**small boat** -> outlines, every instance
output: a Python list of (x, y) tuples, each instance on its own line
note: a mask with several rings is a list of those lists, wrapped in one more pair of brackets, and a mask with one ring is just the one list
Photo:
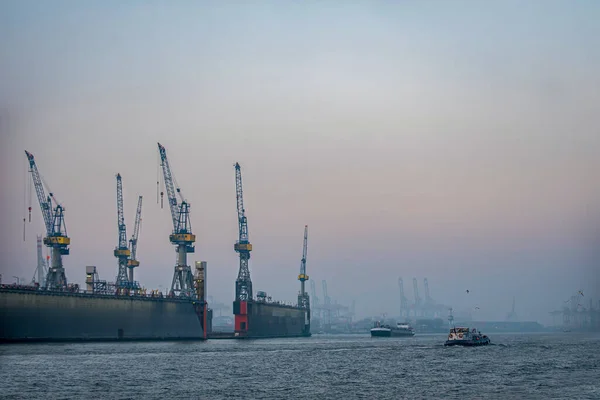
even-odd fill
[(412, 327), (408, 324), (404, 323), (397, 323), (396, 327), (388, 325), (382, 325), (379, 321), (375, 323), (375, 325), (370, 331), (372, 337), (403, 337), (414, 336), (414, 332)]
[(456, 345), (465, 346), (477, 346), (486, 345), (490, 344), (490, 339), (486, 335), (482, 335), (477, 329), (473, 328), (472, 329), (463, 327), (452, 327), (444, 346), (452, 346)]

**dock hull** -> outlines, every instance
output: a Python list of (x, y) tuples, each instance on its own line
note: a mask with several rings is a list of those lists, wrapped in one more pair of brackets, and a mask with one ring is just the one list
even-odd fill
[(205, 338), (201, 320), (202, 311), (199, 305), (190, 300), (102, 295), (37, 291), (24, 291), (0, 289), (0, 342), (110, 341), (145, 340), (201, 340)]
[(371, 336), (374, 337), (410, 337), (414, 336), (414, 333), (408, 332), (401, 332), (390, 330), (392, 331), (380, 330), (371, 330)]
[(235, 328), (234, 337), (240, 339), (274, 338), (287, 337), (307, 337), (311, 336), (310, 327), (310, 310), (298, 307), (284, 305), (280, 304), (251, 301), (234, 301), (233, 308), (235, 319)]

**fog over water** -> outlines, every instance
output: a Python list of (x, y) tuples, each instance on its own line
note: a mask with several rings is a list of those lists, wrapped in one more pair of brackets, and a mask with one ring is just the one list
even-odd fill
[(33, 213), (23, 242), (23, 219), (30, 202), (26, 190), (30, 183), (24, 149), (34, 153), (41, 174), (65, 208), (72, 253), (64, 259), (68, 280), (83, 283), (86, 265), (96, 265), (102, 279), (114, 280), (118, 264), (112, 253), (117, 242), (115, 174), (123, 176), (126, 221), (131, 235), (137, 195), (144, 195), (143, 222), (139, 241), (137, 278), (148, 288), (170, 287), (176, 254), (168, 239), (171, 228), (170, 213), (156, 202), (157, 141), (166, 147), (173, 172), (191, 206), (192, 227), (197, 237), (196, 253), (188, 259), (208, 261), (209, 294), (224, 304), (233, 300), (238, 263), (233, 247), (237, 233), (234, 162), (241, 163), (252, 253), (251, 270), (255, 290), (265, 290), (276, 299), (295, 301), (304, 225), (309, 224), (308, 275), (318, 283), (327, 279), (330, 296), (345, 305), (355, 299), (357, 316), (399, 312), (397, 278), (403, 276), (408, 297), (412, 298), (412, 277), (428, 278), (433, 299), (464, 311), (478, 307), (474, 319), (504, 319), (515, 296), (519, 319), (550, 322), (549, 312), (582, 289), (587, 299), (600, 299), (598, 243), (600, 238), (600, 130), (600, 3), (588, 1), (472, 2), (301, 2), (228, 3), (215, 1), (159, 3), (137, 2), (4, 1), (0, 6), (0, 234), (0, 270), (4, 282), (14, 282), (13, 275), (31, 280), (36, 264), (36, 236), (45, 229), (35, 194), (31, 199)]

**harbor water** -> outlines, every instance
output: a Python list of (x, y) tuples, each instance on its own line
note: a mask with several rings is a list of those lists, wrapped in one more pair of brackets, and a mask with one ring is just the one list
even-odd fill
[(405, 338), (372, 338), (367, 335), (315, 335), (309, 338), (272, 339), (238, 341), (228, 340), (211, 340), (204, 342), (140, 342), (94, 343), (17, 344), (0, 346), (0, 399), (271, 399), (439, 399), (600, 399), (600, 334), (558, 333), (519, 334), (490, 334), (493, 345), (473, 348), (443, 347), (446, 335), (421, 335)]

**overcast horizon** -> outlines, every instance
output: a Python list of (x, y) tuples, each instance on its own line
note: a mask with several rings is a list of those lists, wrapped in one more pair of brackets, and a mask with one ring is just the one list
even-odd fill
[[(196, 253), (188, 255), (189, 262), (208, 261), (208, 294), (223, 304), (233, 301), (239, 261), (233, 247), (237, 234), (234, 163), (241, 163), (252, 254), (250, 265), (254, 291), (264, 290), (276, 300), (296, 301), (304, 224), (309, 226), (307, 272), (321, 293), (321, 280), (327, 280), (330, 297), (347, 306), (355, 299), (357, 317), (399, 313), (397, 277), (403, 277), (406, 295), (412, 300), (412, 277), (417, 277), (423, 298), (423, 278), (428, 278), (433, 300), (474, 312), (474, 319), (505, 319), (515, 296), (519, 319), (551, 323), (550, 313), (580, 289), (597, 304), (600, 294), (598, 243), (600, 228), (600, 131), (600, 3), (589, 1), (474, 2), (458, 1), (321, 3), (267, 2), (50, 2), (4, 1), (0, 9), (0, 151), (3, 188), (0, 192), (0, 258), (3, 283), (14, 283), (14, 275), (31, 281), (36, 265), (36, 234), (43, 234), (44, 226), (37, 197), (24, 195), (31, 182), (24, 150), (33, 152), (41, 175), (63, 205), (72, 254), (63, 258), (68, 280), (83, 285), (86, 265), (97, 265), (101, 279), (114, 281), (118, 264), (112, 252), (117, 243), (115, 174), (122, 174), (127, 235), (131, 235), (138, 194), (144, 196), (136, 278), (147, 288), (170, 288), (176, 254), (168, 239), (172, 227), (168, 207), (157, 204), (158, 141), (165, 146), (174, 175), (191, 207), (192, 228), (197, 237)], [(33, 212), (23, 242), (23, 219), (31, 202)]]

